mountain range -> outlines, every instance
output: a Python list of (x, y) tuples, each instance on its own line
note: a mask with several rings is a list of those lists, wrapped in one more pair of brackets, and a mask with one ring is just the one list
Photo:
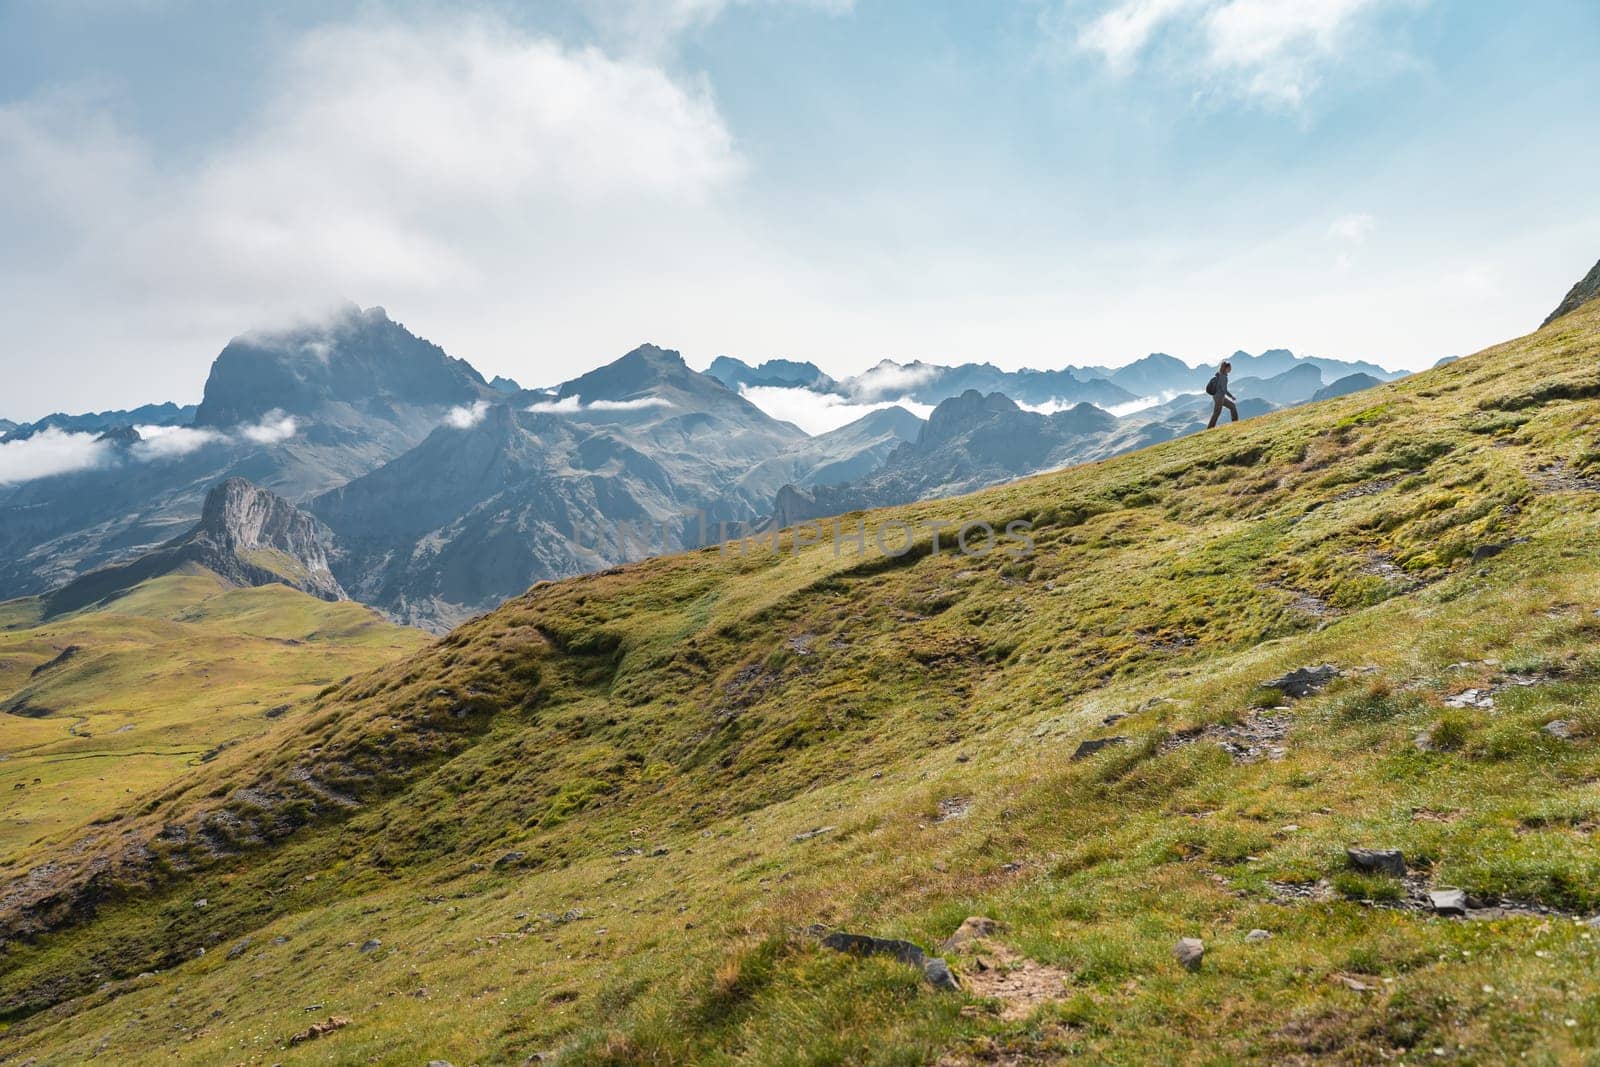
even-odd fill
[[(808, 518), (962, 492), (1033, 473), (1116, 454), (1200, 429), (1210, 408), (1200, 390), (1211, 371), (1156, 353), (1121, 368), (1004, 371), (988, 364), (881, 363), (859, 375), (837, 381), (810, 363), (779, 359), (751, 365), (724, 355), (697, 373), (676, 352), (646, 344), (602, 367), (553, 387), (530, 390), (503, 376), (492, 380), (390, 318), (384, 309), (349, 306), (319, 321), (243, 334), (215, 359), (197, 407), (163, 404), (77, 416), (60, 414), (8, 429), (0, 447), (0, 598), (47, 593), (82, 582), (102, 568), (163, 569), (204, 512), (212, 488), (241, 479), (314, 517), (329, 573), (328, 585), (407, 623), (440, 631), (493, 607), (532, 584)], [(1375, 366), (1273, 351), (1234, 354), (1235, 386), (1248, 416), (1366, 387), (1397, 376)], [(855, 420), (814, 436), (768, 412), (775, 395), (847, 405)], [(123, 580), (112, 574), (77, 587), (71, 598)], [(30, 471), (29, 456), (55, 465)]]

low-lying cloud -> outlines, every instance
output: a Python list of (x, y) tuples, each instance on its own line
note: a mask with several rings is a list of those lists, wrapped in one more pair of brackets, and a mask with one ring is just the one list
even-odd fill
[(275, 411), (267, 415), (257, 424), (239, 426), (238, 433), (245, 439), (254, 443), (267, 445), (280, 443), (291, 438), (297, 433), (298, 425), (296, 418)]
[(634, 411), (674, 407), (671, 402), (663, 398), (651, 396), (621, 400), (597, 400), (585, 404), (579, 395), (570, 395), (562, 398), (536, 402), (525, 409), (529, 412), (563, 414), (576, 414), (584, 411), (613, 412)]
[(489, 402), (485, 400), (479, 400), (469, 406), (465, 405), (452, 408), (446, 415), (446, 423), (454, 428), (463, 430), (472, 428), (482, 422), (490, 406)]
[(141, 425), (134, 427), (142, 439), (132, 447), (137, 457), (151, 459), (174, 458), (188, 455), (207, 445), (227, 440), (227, 435), (218, 430), (194, 427)]
[(11, 486), (49, 477), (111, 467), (125, 461), (142, 462), (167, 461), (186, 457), (210, 445), (236, 444), (274, 445), (287, 441), (299, 431), (298, 420), (275, 410), (256, 423), (241, 424), (229, 432), (203, 427), (143, 425), (134, 427), (141, 439), (124, 449), (96, 432), (75, 432), (51, 426), (23, 439), (0, 443), (0, 486)]
[(901, 407), (924, 419), (932, 412), (933, 406), (903, 399), (868, 402), (857, 402), (835, 394), (817, 392), (802, 387), (742, 386), (740, 394), (769, 416), (791, 423), (811, 435), (821, 434), (847, 425), (872, 412), (896, 406)]
[(902, 365), (886, 360), (843, 384), (853, 397), (861, 401), (871, 401), (904, 394), (932, 380), (938, 374), (938, 368), (922, 364)]
[(25, 439), (0, 443), (0, 485), (13, 485), (42, 478), (101, 467), (111, 463), (113, 451), (108, 443), (97, 440), (98, 434), (74, 433), (51, 427)]

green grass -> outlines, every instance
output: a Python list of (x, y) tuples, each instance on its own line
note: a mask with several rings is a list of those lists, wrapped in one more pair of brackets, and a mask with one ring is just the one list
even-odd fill
[[(69, 902), (94, 885), (94, 914), (25, 912), (12, 891), (0, 919), (51, 927), (9, 940), (0, 964), (1, 1053), (41, 1062), (517, 1063), (538, 1052), (575, 1064), (1146, 1062), (1587, 1062), (1600, 1057), (1596, 932), (1579, 922), (1599, 909), (1600, 727), (1600, 495), (1543, 484), (1540, 469), (1592, 453), (1600, 428), (1591, 381), (1600, 335), (1599, 304), (1528, 337), (1400, 383), (963, 498), (913, 505), (868, 520), (1036, 520), (1034, 557), (969, 559), (925, 545), (897, 560), (838, 558), (827, 544), (794, 554), (696, 552), (536, 589), (422, 651), (306, 696), (280, 729), (229, 749), (87, 834), (51, 841), (46, 883)], [(1005, 952), (1066, 976), (1020, 1015), (976, 994), (937, 994), (904, 966), (824, 952), (803, 931), (815, 923), (936, 945), (972, 913), (1002, 920)], [(1463, 922), (1390, 906), (1406, 887), (1347, 869), (1348, 846), (1398, 847), (1429, 884), (1545, 906), (1550, 915)], [(1237, 762), (1214, 740), (1285, 718), (1284, 758)], [(1283, 706), (1263, 682), (1318, 662), (1345, 670), (1324, 693)], [(1463, 689), (1502, 686), (1514, 665), (1538, 684), (1496, 688), (1494, 709), (1446, 707)], [(1205, 965), (1191, 975), (1170, 954), (1179, 936), (1205, 938)], [(292, 1048), (290, 1036), (333, 1014), (352, 1025)], [(1129, 740), (1078, 762), (1080, 740), (1117, 734)], [(1584, 727), (1572, 742), (1540, 731), (1554, 717)], [(980, 951), (953, 959), (975, 987)], [(1476, 563), (1474, 547), (1527, 539)]]
[(197, 569), (145, 582), (108, 606), (40, 622), (37, 600), (0, 604), (0, 710), (0, 768), (0, 864), (16, 869), (49, 854), (52, 844), (159, 791), (199, 764), (284, 724), (294, 707), (322, 686), (396, 658), (425, 643), (415, 632), (387, 624), (361, 605), (325, 603), (285, 587), (230, 589), (208, 572)]

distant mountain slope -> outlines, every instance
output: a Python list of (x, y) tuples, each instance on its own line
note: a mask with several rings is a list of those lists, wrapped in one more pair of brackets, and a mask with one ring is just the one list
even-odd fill
[(193, 427), (169, 427), (147, 438), (116, 418), (117, 431), (93, 446), (93, 463), (78, 470), (0, 488), (0, 597), (41, 593), (103, 566), (130, 561), (173, 539), (199, 520), (206, 493), (218, 483), (239, 476), (293, 501), (328, 490), (377, 467), (419, 443), (456, 408), (497, 396), (468, 365), (406, 331), (377, 308), (361, 311), (352, 307), (325, 322), (281, 332), (254, 332), (231, 342), (214, 363)]
[(202, 568), (231, 585), (242, 587), (282, 584), (330, 602), (347, 599), (330, 569), (327, 554), (333, 536), (321, 523), (285, 500), (242, 479), (232, 477), (207, 493), (199, 524), (183, 536), (131, 562), (94, 571), (45, 596), (46, 616), (60, 615), (120, 596), (139, 584), (159, 576)]
[(1340, 378), (1317, 390), (1311, 399), (1315, 401), (1330, 399), (1373, 388), (1383, 383), (1378, 379), (1365, 373), (1356, 373)]
[(1116, 429), (1117, 418), (1087, 403), (1050, 415), (1027, 411), (1002, 394), (970, 390), (937, 406), (914, 440), (898, 445), (878, 470), (845, 484), (804, 487), (788, 485), (774, 499), (774, 519), (780, 527), (802, 520), (963, 492), (1074, 461), (1092, 441)]
[(1555, 319), (1570, 313), (1583, 305), (1600, 298), (1600, 261), (1597, 262), (1587, 275), (1576, 283), (1557, 307), (1544, 321), (1543, 325), (1547, 325)]
[[(0, 867), (0, 998), (6, 1055), (19, 1062), (403, 1062), (608, 1064), (1381, 1063), (1583, 1063), (1593, 1059), (1600, 837), (1593, 833), (1600, 752), (1600, 668), (1593, 611), (1600, 574), (1600, 460), (1594, 448), (1600, 304), (1589, 304), (1541, 331), (1404, 381), (965, 496), (862, 515), (867, 530), (911, 527), (913, 546), (898, 554), (782, 539), (776, 549), (694, 551), (535, 588), (420, 652), (297, 701), (277, 729), (220, 753), (94, 824), (53, 835)], [(973, 521), (1029, 523), (1032, 552), (967, 554), (932, 532)], [(981, 394), (946, 412), (933, 438), (1015, 418)], [(42, 668), (62, 650), (38, 649), (11, 674)], [(926, 952), (944, 959), (953, 978), (913, 965)]]
[(772, 458), (812, 446), (802, 432), (767, 415), (719, 382), (687, 367), (678, 353), (646, 345), (537, 399), (526, 412), (501, 403), (484, 408), (470, 426), (443, 425), (416, 448), (371, 473), (317, 498), (308, 506), (336, 532), (342, 545), (333, 567), (350, 594), (409, 622), (439, 628), (493, 607), (535, 581), (581, 573), (644, 554), (693, 546), (708, 536), (695, 512), (709, 524), (758, 518), (784, 479), (783, 472), (763, 467)]
[(755, 367), (732, 357), (718, 356), (704, 372), (736, 391), (740, 386), (773, 387), (800, 387), (822, 392), (833, 392), (838, 384), (813, 364), (782, 359), (767, 360)]
[(1230, 381), (1230, 391), (1240, 398), (1252, 397), (1264, 400), (1277, 407), (1290, 406), (1309, 401), (1324, 382), (1320, 368), (1308, 363), (1300, 363), (1266, 378), (1239, 374), (1237, 367)]

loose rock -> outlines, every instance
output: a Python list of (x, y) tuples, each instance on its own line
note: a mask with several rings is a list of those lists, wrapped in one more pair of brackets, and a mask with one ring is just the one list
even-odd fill
[(992, 937), (1001, 927), (1001, 923), (991, 918), (980, 916), (973, 916), (965, 919), (961, 925), (941, 946), (941, 951), (954, 952), (974, 941)]
[(1555, 720), (1542, 726), (1542, 731), (1549, 736), (1561, 740), (1572, 740), (1578, 735), (1578, 729), (1576, 724), (1567, 720)]
[(1079, 761), (1107, 748), (1128, 743), (1128, 738), (1120, 736), (1085, 740), (1079, 744), (1071, 757), (1071, 761)]
[(1464, 891), (1457, 889), (1442, 889), (1429, 891), (1428, 896), (1430, 904), (1436, 913), (1444, 915), (1466, 915), (1468, 908), (1467, 896)]
[(1186, 969), (1192, 972), (1196, 972), (1200, 969), (1204, 954), (1204, 945), (1202, 939), (1185, 937), (1178, 941), (1173, 952), (1175, 959)]
[(1399, 850), (1387, 849), (1373, 849), (1350, 847), (1347, 851), (1347, 857), (1351, 865), (1362, 871), (1392, 875), (1396, 877), (1404, 877), (1407, 869), (1403, 855)]
[(1273, 935), (1269, 931), (1257, 928), (1250, 931), (1245, 938), (1246, 942), (1256, 943), (1263, 942), (1271, 939)]
[(793, 839), (796, 842), (804, 842), (835, 831), (836, 827), (831, 825), (818, 827), (811, 830), (796, 834)]
[(1299, 668), (1273, 680), (1263, 683), (1266, 688), (1277, 689), (1292, 699), (1301, 699), (1319, 692), (1340, 675), (1339, 669), (1332, 665), (1325, 664), (1309, 667)]
[(943, 991), (959, 991), (960, 987), (944, 958), (929, 958), (924, 964), (923, 971), (925, 979), (936, 989)]
[(381, 947), (382, 943), (380, 939), (369, 939), (359, 947), (359, 951), (364, 954), (372, 952)]

